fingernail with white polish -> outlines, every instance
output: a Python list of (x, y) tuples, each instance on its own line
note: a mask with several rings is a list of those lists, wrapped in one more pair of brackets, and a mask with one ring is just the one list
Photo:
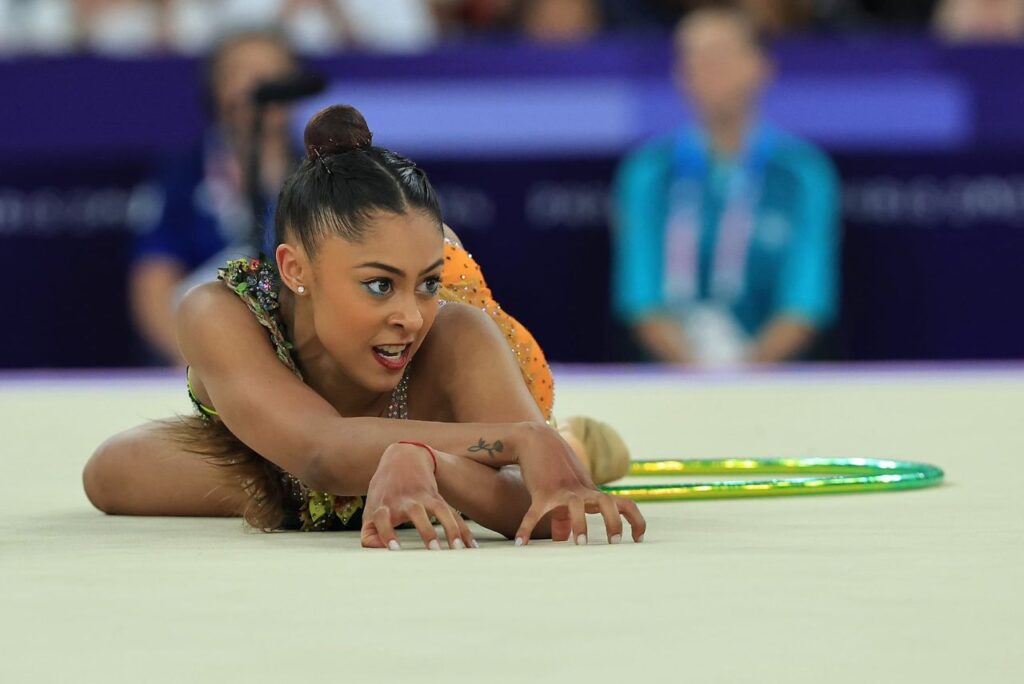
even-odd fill
[(642, 543), (644, 540), (644, 535), (642, 535), (637, 539), (637, 543)]
[(452, 545), (454, 549), (466, 549), (465, 544), (461, 538), (456, 538)]
[(521, 537), (517, 537), (514, 543), (516, 547), (520, 547), (524, 545), (524, 541)]
[(401, 548), (397, 540), (391, 540), (388, 544), (388, 549), (392, 551), (397, 551), (401, 549)]
[(613, 544), (617, 544), (621, 542), (621, 536), (620, 534), (616, 534), (611, 537), (610, 543)]
[(586, 534), (582, 534), (578, 536), (576, 541), (577, 545), (586, 545), (588, 542)]
[(474, 538), (472, 541), (471, 539), (471, 546), (476, 549), (480, 548), (479, 544), (478, 543)]
[(430, 550), (440, 550), (440, 545), (438, 539), (434, 539), (430, 541), (428, 546)]

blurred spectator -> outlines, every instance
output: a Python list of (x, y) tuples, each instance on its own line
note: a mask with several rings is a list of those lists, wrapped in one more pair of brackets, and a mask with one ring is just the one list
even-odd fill
[(520, 32), (532, 39), (544, 42), (565, 42), (588, 38), (602, 29), (602, 12), (599, 0), (447, 0), (434, 5), (448, 33), (507, 33)]
[(511, 31), (514, 27), (516, 22), (516, 13), (522, 0), (434, 0), (434, 8), (444, 30), (449, 34), (466, 33), (481, 33)]
[(955, 42), (980, 41), (1021, 41), (1024, 37), (1024, 0), (942, 0), (936, 8), (933, 24), (936, 33), (945, 39)]
[(79, 40), (91, 51), (112, 54), (137, 54), (147, 52), (166, 42), (167, 38), (163, 33), (167, 24), (165, 16), (170, 3), (147, 0), (75, 0)]
[[(793, 33), (823, 30), (837, 30), (855, 28), (864, 25), (865, 17), (863, 9), (856, 0), (739, 0), (736, 4), (750, 16), (761, 35), (773, 38)], [(705, 6), (710, 3), (702, 2)]]
[(743, 0), (741, 4), (757, 26), (759, 31), (765, 35), (777, 35), (805, 29), (811, 25), (813, 17), (813, 9), (811, 0)]
[(69, 0), (0, 0), (0, 53), (23, 53), (30, 52), (50, 54), (68, 51), (74, 45), (76, 38), (75, 12)]
[(890, 0), (860, 0), (854, 4), (876, 25), (899, 28), (922, 28), (927, 26), (937, 1), (933, 0), (901, 0), (897, 2)]
[(438, 28), (430, 7), (424, 0), (223, 0), (217, 3), (206, 0), (162, 0), (174, 7), (176, 22), (176, 43), (185, 44), (201, 24), (217, 27), (219, 32), (251, 27), (273, 27), (286, 35), (298, 51), (305, 53), (325, 53), (353, 47), (374, 50), (403, 51), (422, 49), (431, 46), (438, 39)]
[(124, 55), (144, 54), (162, 50), (190, 53), (205, 53), (220, 34), (241, 29), (270, 28), (281, 31), (301, 53), (325, 53), (353, 47), (373, 50), (404, 51), (425, 49), (438, 41), (440, 30), (429, 0), (0, 0), (0, 49), (9, 52), (59, 52), (80, 49), (107, 54)]
[[(767, 36), (776, 36), (815, 29), (841, 29), (863, 24), (863, 9), (857, 0), (736, 0), (735, 4), (746, 11), (761, 33)], [(607, 27), (615, 29), (649, 28), (653, 26), (673, 26), (687, 13), (711, 6), (723, 6), (723, 0), (601, 0)]]
[(423, 50), (435, 44), (440, 39), (440, 29), (430, 3), (425, 0), (336, 0), (341, 8), (353, 46), (376, 50), (403, 51)]
[(526, 37), (545, 42), (566, 42), (585, 39), (599, 32), (602, 19), (597, 0), (523, 0), (520, 23), (521, 28)]
[(657, 360), (687, 364), (716, 365), (776, 362), (797, 358), (836, 314), (838, 184), (830, 162), (814, 148), (758, 120), (757, 97), (769, 76), (770, 65), (750, 17), (735, 9), (711, 8), (695, 11), (682, 21), (676, 33), (676, 80), (693, 105), (700, 124), (651, 142), (627, 157), (620, 168), (616, 185), (615, 307), (647, 352)]
[[(572, 41), (604, 31), (666, 30), (688, 13), (723, 0), (0, 0), (0, 53), (55, 53), (82, 50), (119, 55), (147, 54), (163, 50), (191, 54), (206, 53), (218, 35), (243, 28), (273, 28), (285, 34), (300, 53), (324, 54), (351, 49), (406, 52), (428, 49), (446, 36), (497, 33), (521, 33), (542, 41)], [(1018, 35), (1020, 0), (903, 0), (897, 3), (880, 0), (736, 0), (766, 35), (777, 36), (800, 31), (865, 28), (869, 21), (882, 26), (924, 27), (931, 16), (938, 32), (956, 39), (987, 39)]]
[(601, 6), (606, 28), (615, 31), (660, 28), (672, 26), (683, 14), (687, 0), (601, 0)]
[[(140, 333), (165, 361), (180, 362), (173, 315), (181, 295), (193, 284), (215, 278), (216, 270), (228, 258), (250, 253), (251, 211), (244, 189), (244, 173), (253, 150), (250, 139), (254, 112), (249, 98), (253, 88), (262, 82), (286, 76), (298, 68), (297, 60), (286, 42), (276, 34), (265, 32), (242, 32), (227, 39), (209, 56), (204, 86), (215, 123), (188, 154), (167, 164), (159, 180), (163, 207), (157, 219), (141, 234), (136, 243), (130, 277), (130, 297), (133, 316)], [(265, 110), (260, 148), (263, 192), (265, 197), (275, 197), (294, 159), (287, 128), (287, 111), (274, 105)]]

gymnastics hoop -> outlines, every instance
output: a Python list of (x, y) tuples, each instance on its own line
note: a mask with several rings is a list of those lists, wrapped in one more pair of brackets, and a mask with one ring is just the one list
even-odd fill
[(823, 458), (783, 458), (775, 459), (663, 460), (636, 461), (631, 464), (629, 477), (648, 477), (765, 474), (770, 475), (787, 474), (795, 477), (746, 480), (679, 482), (664, 484), (626, 484), (601, 487), (603, 491), (642, 502), (737, 498), (893, 491), (934, 486), (943, 482), (944, 474), (938, 467), (928, 464), (904, 461), (858, 458), (827, 459)]

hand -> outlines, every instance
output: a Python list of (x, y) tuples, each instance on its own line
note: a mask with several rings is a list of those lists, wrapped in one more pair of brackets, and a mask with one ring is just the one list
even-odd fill
[(550, 512), (553, 541), (565, 541), (572, 537), (578, 545), (587, 543), (587, 526), (585, 513), (600, 513), (604, 519), (609, 543), (619, 543), (623, 529), (621, 515), (630, 523), (633, 540), (641, 543), (646, 530), (646, 521), (633, 501), (601, 492), (594, 485), (589, 474), (576, 457), (568, 443), (553, 429), (534, 424), (524, 425), (524, 433), (515, 441), (516, 459), (522, 471), (523, 481), (531, 496), (531, 504), (516, 534), (516, 545), (526, 545), (533, 530), (543, 517)]
[(428, 549), (434, 550), (441, 549), (438, 536), (430, 520), (431, 514), (442, 524), (450, 549), (461, 549), (478, 546), (464, 520), (439, 495), (433, 470), (434, 462), (427, 450), (420, 446), (408, 444), (393, 444), (386, 449), (370, 482), (364, 508), (361, 542), (363, 547), (397, 550), (401, 549), (394, 527), (409, 521), (415, 525)]

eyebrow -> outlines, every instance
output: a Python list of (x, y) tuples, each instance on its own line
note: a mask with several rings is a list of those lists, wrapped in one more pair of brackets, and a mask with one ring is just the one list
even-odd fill
[[(399, 268), (379, 262), (365, 262), (355, 268), (374, 268), (395, 274), (401, 277), (405, 277), (405, 272)], [(438, 268), (438, 267), (443, 266), (444, 260), (439, 258), (438, 260), (420, 272), (420, 275), (423, 275)]]

